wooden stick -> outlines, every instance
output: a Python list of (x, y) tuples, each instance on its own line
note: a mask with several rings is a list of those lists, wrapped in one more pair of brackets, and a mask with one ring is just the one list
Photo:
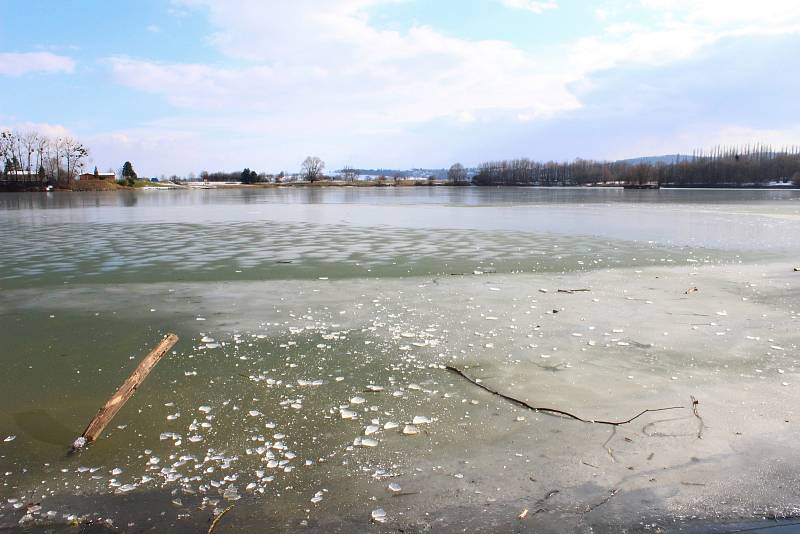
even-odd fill
[(212, 533), (224, 515), (230, 511), (235, 505), (230, 505), (215, 517), (208, 530), (206, 534), (212, 534)]
[(585, 423), (591, 423), (607, 425), (615, 427), (628, 424), (637, 419), (646, 413), (680, 409), (685, 408), (682, 406), (677, 406), (643, 410), (636, 415), (623, 421), (617, 421), (595, 420), (585, 419), (565, 411), (553, 408), (539, 407), (533, 406), (524, 401), (509, 396), (488, 387), (467, 375), (462, 371), (455, 367), (447, 365), (446, 369), (460, 376), (471, 383), (486, 391), (502, 398), (510, 402), (531, 410), (546, 413), (557, 416), (575, 420)]
[(120, 387), (97, 413), (79, 438), (73, 443), (72, 450), (78, 450), (97, 439), (107, 425), (135, 392), (151, 371), (160, 360), (178, 341), (178, 336), (174, 334), (168, 334), (151, 352), (144, 357), (136, 368)]

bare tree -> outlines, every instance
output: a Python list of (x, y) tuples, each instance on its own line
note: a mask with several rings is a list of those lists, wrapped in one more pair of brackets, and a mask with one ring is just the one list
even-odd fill
[(33, 131), (22, 132), (19, 137), (21, 150), (23, 159), (21, 159), (20, 164), (24, 164), (24, 170), (32, 172), (33, 156), (36, 152), (40, 136), (37, 132)]
[(10, 169), (7, 168), (11, 159), (13, 138), (14, 140), (13, 133), (9, 130), (2, 130), (0, 133), (0, 166), (2, 166), (3, 173)]
[(88, 149), (81, 143), (71, 137), (52, 139), (36, 131), (21, 132), (8, 130), (1, 130), (0, 135), (0, 161), (3, 165), (5, 172), (13, 173), (16, 181), (34, 182), (34, 183), (47, 181), (67, 183), (79, 173), (86, 163), (89, 155)]
[(81, 143), (70, 137), (61, 139), (62, 155), (66, 164), (66, 179), (68, 183), (78, 174), (85, 164), (85, 159), (88, 158), (89, 152)]
[(352, 182), (356, 180), (358, 175), (356, 169), (348, 165), (342, 168), (339, 172), (340, 175), (345, 181)]
[(319, 157), (313, 156), (309, 156), (302, 162), (302, 175), (307, 181), (312, 182), (321, 179), (325, 164)]
[(463, 165), (459, 163), (454, 163), (448, 171), (448, 181), (453, 184), (459, 185), (463, 185), (467, 183), (467, 172)]
[(37, 159), (36, 160), (36, 169), (38, 174), (43, 175), (47, 174), (44, 166), (51, 144), (51, 140), (47, 137), (42, 135), (38, 137), (36, 148)]

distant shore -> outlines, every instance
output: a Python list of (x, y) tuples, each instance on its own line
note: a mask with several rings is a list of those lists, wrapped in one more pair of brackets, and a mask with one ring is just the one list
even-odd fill
[(181, 189), (186, 190), (221, 189), (261, 189), (287, 187), (418, 187), (451, 186), (460, 187), (472, 184), (453, 184), (442, 181), (401, 180), (371, 181), (344, 181), (322, 180), (313, 182), (301, 181), (279, 182), (267, 182), (250, 184), (223, 182), (163, 182), (137, 181), (134, 187), (107, 180), (75, 180), (70, 185), (47, 186), (39, 184), (6, 184), (0, 183), (0, 192), (42, 192), (46, 191), (77, 192), (118, 191)]
[[(369, 188), (414, 187), (475, 187), (486, 188), (497, 187), (546, 188), (623, 189), (624, 183), (601, 184), (528, 185), (524, 184), (479, 185), (468, 183), (454, 183), (441, 180), (368, 180), (356, 181), (322, 180), (311, 182), (306, 181), (268, 182), (247, 184), (243, 183), (219, 182), (154, 182), (143, 180), (137, 181), (134, 186), (125, 185), (109, 180), (75, 180), (68, 186), (45, 186), (38, 184), (0, 184), (0, 192), (94, 192), (117, 191), (156, 190), (257, 189), (267, 189), (293, 187), (310, 188)], [(728, 189), (751, 190), (796, 190), (800, 187), (792, 184), (768, 186), (716, 184), (678, 185), (660, 185), (660, 189)]]

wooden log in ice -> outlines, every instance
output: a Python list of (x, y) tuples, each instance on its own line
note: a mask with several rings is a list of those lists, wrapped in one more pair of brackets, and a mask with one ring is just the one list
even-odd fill
[(136, 368), (115, 393), (108, 400), (91, 421), (81, 436), (74, 441), (72, 451), (79, 450), (89, 443), (96, 440), (108, 424), (135, 392), (151, 371), (160, 360), (178, 341), (178, 336), (174, 334), (168, 334), (151, 352), (144, 357)]

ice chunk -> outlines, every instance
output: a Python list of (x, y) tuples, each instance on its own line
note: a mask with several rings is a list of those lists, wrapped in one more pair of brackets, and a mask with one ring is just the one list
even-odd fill
[(371, 519), (378, 523), (383, 523), (387, 520), (386, 512), (382, 508), (378, 508), (371, 512)]
[(415, 416), (413, 419), (412, 424), (414, 425), (427, 424), (431, 423), (431, 419), (425, 416)]
[(402, 432), (406, 435), (415, 435), (419, 433), (419, 431), (417, 427), (416, 426), (407, 424), (408, 425), (405, 425)]
[(228, 485), (223, 494), (223, 498), (229, 501), (235, 501), (240, 499), (240, 495), (239, 495), (237, 487), (234, 485)]

